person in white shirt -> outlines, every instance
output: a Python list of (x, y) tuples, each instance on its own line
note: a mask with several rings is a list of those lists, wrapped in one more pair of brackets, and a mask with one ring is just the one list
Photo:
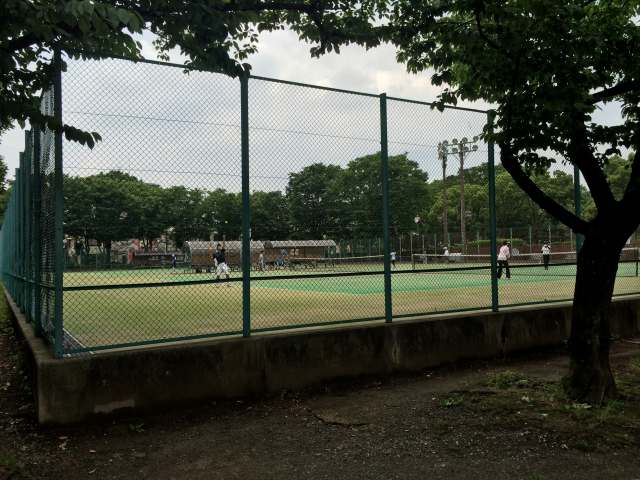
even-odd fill
[(506, 278), (510, 280), (510, 276), (509, 260), (511, 255), (509, 242), (504, 241), (502, 245), (499, 250), (497, 259), (498, 261), (498, 265), (497, 278), (502, 278), (502, 273), (504, 267), (505, 270)]
[(393, 268), (395, 268), (396, 257), (396, 253), (397, 252), (394, 251), (390, 252), (391, 263)]
[(550, 269), (549, 268), (551, 249), (550, 245), (548, 243), (544, 243), (543, 247), (542, 248), (542, 252), (544, 268), (546, 270)]
[(445, 263), (449, 263), (450, 259), (450, 253), (447, 246), (446, 247), (445, 245), (443, 254)]

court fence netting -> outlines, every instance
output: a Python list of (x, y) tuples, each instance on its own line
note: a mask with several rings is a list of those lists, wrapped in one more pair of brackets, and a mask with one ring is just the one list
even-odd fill
[[(248, 75), (236, 78), (166, 63), (117, 59), (63, 59), (58, 56), (56, 78), (41, 96), (41, 111), (62, 123), (102, 136), (93, 148), (66, 139), (61, 132), (34, 124), (25, 134), (25, 146), (12, 184), (0, 235), (1, 269), (4, 286), (39, 336), (46, 340), (57, 357), (103, 350), (184, 340), (361, 322), (377, 322), (449, 312), (495, 310), (508, 306), (564, 301), (572, 298), (579, 237), (527, 201), (495, 158), (494, 146), (483, 141), (482, 133), (491, 129), (492, 118), (487, 111), (449, 106), (441, 110), (426, 102)], [(588, 215), (590, 197), (576, 175), (559, 166), (543, 175), (542, 182), (563, 193), (565, 206)], [(638, 259), (639, 237), (635, 234), (621, 254), (615, 296), (639, 294)], [(497, 248), (509, 241), (511, 255), (510, 272), (498, 279)]]

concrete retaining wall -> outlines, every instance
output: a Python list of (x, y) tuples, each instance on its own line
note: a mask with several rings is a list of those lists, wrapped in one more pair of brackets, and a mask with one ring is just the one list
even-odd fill
[[(462, 360), (490, 358), (511, 353), (560, 345), (569, 335), (571, 304), (510, 309), (497, 313), (472, 313), (399, 321), (389, 324), (380, 323), (319, 330), (304, 330), (244, 338), (228, 338), (123, 351), (114, 351), (74, 358), (54, 359), (42, 340), (35, 337), (30, 327), (9, 298), (17, 325), (22, 332), (33, 358), (38, 416), (42, 424), (78, 422), (94, 414), (106, 414), (128, 409), (139, 411), (208, 399), (232, 398), (300, 388), (335, 379), (421, 370), (443, 364)], [(612, 306), (612, 331), (619, 336), (632, 336), (640, 332), (640, 296), (615, 300)]]

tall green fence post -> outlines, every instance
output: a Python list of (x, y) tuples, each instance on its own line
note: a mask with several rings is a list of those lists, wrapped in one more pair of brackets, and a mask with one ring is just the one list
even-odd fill
[[(580, 175), (580, 171), (578, 167), (574, 165), (574, 171), (573, 175), (574, 179), (574, 193), (575, 213), (579, 218), (582, 212), (581, 205), (581, 196)], [(580, 251), (582, 245), (583, 239), (582, 235), (576, 232), (575, 241), (576, 252)]]
[(389, 202), (389, 169), (387, 123), (387, 95), (384, 93), (380, 95), (380, 117), (381, 151), (382, 185), (382, 221), (383, 233), (384, 255), (384, 293), (385, 315), (385, 322), (391, 323), (393, 315), (392, 302), (391, 263), (390, 230), (389, 219), (390, 215)]
[[(64, 208), (63, 185), (63, 158), (62, 131), (59, 127), (54, 133), (54, 152), (55, 156), (54, 173), (55, 208), (55, 232), (54, 237), (55, 245), (54, 249), (55, 255), (55, 300), (54, 323), (54, 352), (57, 357), (62, 357), (64, 352), (63, 305), (63, 280), (64, 258), (64, 243), (63, 220)], [(62, 126), (62, 66), (61, 51), (57, 49), (54, 55), (55, 72), (53, 85), (54, 103), (54, 117), (58, 126)]]
[(243, 315), (243, 337), (250, 337), (251, 327), (250, 296), (251, 252), (250, 206), (249, 177), (249, 128), (248, 105), (248, 83), (249, 77), (247, 73), (240, 76), (241, 94), (241, 172), (242, 194), (242, 268), (243, 293), (242, 295)]
[[(488, 144), (488, 171), (489, 193), (490, 240), (491, 283), (491, 303), (493, 312), (497, 312), (499, 308), (498, 283), (497, 274), (497, 231), (496, 208), (495, 164), (495, 159), (494, 144), (491, 140)], [(489, 134), (493, 133), (494, 112), (489, 112), (487, 117)]]
[(43, 331), (41, 308), (41, 232), (40, 228), (41, 218), (41, 187), (40, 164), (41, 147), (40, 142), (40, 127), (34, 124), (33, 131), (33, 225), (32, 237), (33, 247), (33, 277), (34, 281), (33, 285), (34, 305), (34, 327), (36, 336), (43, 336)]
[(24, 166), (25, 170), (24, 175), (25, 191), (24, 195), (25, 203), (25, 267), (26, 315), (29, 321), (34, 325), (33, 304), (33, 282), (32, 273), (33, 269), (32, 254), (33, 249), (32, 228), (33, 222), (32, 199), (32, 175), (33, 149), (33, 129), (25, 131), (25, 151)]
[(17, 265), (16, 271), (17, 275), (17, 286), (15, 299), (16, 303), (21, 310), (24, 311), (24, 306), (22, 300), (24, 291), (23, 270), (24, 263), (23, 250), (24, 243), (23, 239), (24, 219), (23, 209), (24, 205), (23, 198), (23, 176), (24, 152), (21, 152), (19, 158), (19, 167), (16, 171), (16, 184), (17, 216), (18, 222), (17, 245), (17, 253), (16, 257)]
[(25, 251), (26, 239), (26, 209), (25, 192), (26, 188), (25, 173), (26, 172), (25, 161), (27, 154), (25, 144), (25, 151), (20, 161), (19, 176), (19, 182), (20, 186), (19, 191), (20, 217), (20, 252), (19, 256), (20, 268), (20, 279), (21, 285), (19, 297), (19, 301), (22, 312), (27, 314), (26, 301), (26, 255)]

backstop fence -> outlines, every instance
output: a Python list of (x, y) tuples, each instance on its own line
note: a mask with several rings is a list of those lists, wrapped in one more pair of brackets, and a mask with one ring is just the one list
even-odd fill
[[(390, 322), (398, 318), (568, 300), (573, 294), (577, 243), (573, 233), (535, 207), (494, 160), (494, 145), (484, 143), (481, 134), (492, 125), (488, 112), (454, 107), (437, 110), (430, 103), (253, 76), (236, 78), (159, 62), (107, 59), (71, 61), (42, 96), (41, 111), (82, 130), (99, 133), (102, 138), (93, 149), (65, 140), (61, 134), (35, 125), (27, 133), (0, 234), (3, 283), (36, 331), (50, 343), (57, 356), (163, 342), (356, 322)], [(588, 209), (588, 193), (570, 173), (559, 170), (542, 175), (538, 182), (571, 208)], [(621, 256), (615, 295), (639, 294), (638, 237), (632, 238)], [(508, 269), (498, 267), (497, 247), (508, 241), (511, 256)]]

